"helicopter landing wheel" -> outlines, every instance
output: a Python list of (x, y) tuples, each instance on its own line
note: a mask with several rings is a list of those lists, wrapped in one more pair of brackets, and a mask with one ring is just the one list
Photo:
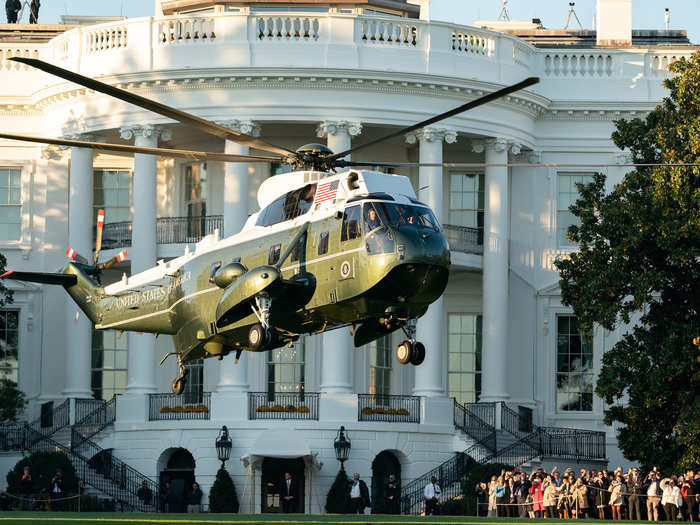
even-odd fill
[(401, 343), (397, 346), (396, 353), (396, 357), (399, 363), (404, 364), (410, 363), (413, 351), (412, 345), (410, 341), (406, 340)]
[(269, 336), (267, 332), (261, 324), (255, 324), (250, 327), (248, 338), (248, 346), (253, 350), (258, 350), (262, 348), (266, 345), (269, 340)]
[(179, 376), (173, 380), (172, 385), (172, 390), (174, 394), (178, 396), (182, 394), (185, 388), (186, 384), (186, 378), (182, 376)]
[(412, 350), (411, 354), (410, 363), (415, 366), (422, 364), (425, 358), (426, 352), (425, 346), (420, 342), (414, 342), (412, 345)]

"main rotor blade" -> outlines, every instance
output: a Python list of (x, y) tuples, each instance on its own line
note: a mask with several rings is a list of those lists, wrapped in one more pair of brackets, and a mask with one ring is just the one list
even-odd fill
[(345, 151), (334, 154), (327, 159), (333, 160), (341, 158), (360, 150), (392, 138), (400, 136), (430, 125), (487, 103), (540, 82), (538, 77), (530, 77), (518, 83), (501, 89), (491, 93), (436, 116), (413, 125), (399, 130), (374, 140), (357, 146)]
[(135, 105), (185, 124), (190, 125), (206, 133), (247, 146), (284, 156), (297, 155), (294, 151), (272, 144), (268, 142), (230, 129), (207, 120), (121, 89), (37, 59), (22, 57), (12, 57), (11, 60), (32, 66), (45, 72)]
[(282, 162), (284, 158), (273, 156), (259, 156), (237, 155), (221, 153), (159, 148), (140, 147), (136, 146), (93, 142), (65, 139), (59, 139), (7, 134), (0, 133), (0, 139), (6, 139), (64, 146), (86, 148), (113, 153), (119, 155), (130, 155), (136, 153), (148, 154), (166, 157), (186, 158), (192, 160), (234, 162)]

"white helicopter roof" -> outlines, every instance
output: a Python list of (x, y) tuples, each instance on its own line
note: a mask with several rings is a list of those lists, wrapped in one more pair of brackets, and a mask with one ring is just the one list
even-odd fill
[(256, 224), (260, 211), (251, 215), (239, 233), (220, 239), (218, 230), (204, 238), (195, 245), (193, 252), (187, 244), (185, 254), (167, 262), (161, 261), (154, 267), (122, 279), (105, 287), (105, 293), (109, 295), (117, 295), (139, 290), (149, 286), (162, 286), (166, 284), (163, 280), (171, 280), (180, 268), (193, 257), (215, 250), (264, 236), (272, 232), (294, 228), (309, 220), (321, 219), (334, 214), (349, 199), (356, 196), (384, 193), (392, 195), (398, 202), (408, 204), (416, 197), (410, 181), (407, 177), (367, 170), (351, 170), (345, 172), (335, 173), (307, 171), (295, 172), (273, 176), (263, 182), (258, 191), (258, 201), (262, 210), (276, 199), (306, 185), (320, 181), (331, 183), (337, 181), (335, 197), (314, 204), (308, 212), (293, 219), (268, 226), (260, 226)]

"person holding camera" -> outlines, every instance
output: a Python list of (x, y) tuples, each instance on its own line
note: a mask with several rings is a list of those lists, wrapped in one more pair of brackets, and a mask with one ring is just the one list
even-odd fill
[(653, 471), (648, 474), (647, 479), (642, 487), (642, 491), (647, 495), (647, 501), (646, 505), (648, 521), (659, 521), (659, 505), (661, 501), (662, 490), (661, 489), (656, 466)]
[(675, 521), (677, 517), (679, 505), (679, 501), (682, 501), (680, 489), (677, 485), (676, 481), (672, 478), (665, 478), (660, 483), (660, 487), (662, 491), (662, 495), (661, 504), (664, 510), (665, 515), (667, 521)]
[(19, 482), (20, 496), (20, 510), (27, 510), (31, 511), (33, 506), (33, 497), (34, 485), (29, 466), (24, 466), (22, 475)]
[(621, 475), (618, 471), (609, 489), (611, 493), (610, 498), (610, 504), (612, 512), (613, 520), (622, 520), (622, 508), (625, 504), (625, 495), (627, 487)]
[(441, 487), (437, 484), (437, 480), (434, 475), (424, 489), (425, 509), (425, 515), (439, 515), (439, 502), (441, 495)]
[(385, 489), (385, 499), (386, 509), (388, 514), (400, 514), (400, 504), (401, 494), (400, 483), (394, 474), (390, 474), (388, 483)]

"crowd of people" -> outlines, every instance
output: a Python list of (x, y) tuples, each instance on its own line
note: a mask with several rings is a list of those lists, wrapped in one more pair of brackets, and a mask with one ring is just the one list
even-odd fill
[(569, 468), (560, 473), (556, 467), (550, 472), (540, 468), (528, 474), (518, 469), (511, 471), (503, 470), (500, 476), (493, 476), (489, 482), (480, 482), (475, 488), (480, 516), (571, 519), (592, 518), (620, 520), (677, 521), (697, 522), (700, 518), (700, 472), (689, 471), (679, 475), (664, 475), (656, 468), (646, 474), (641, 474), (637, 468), (632, 468), (625, 473), (620, 466), (614, 471), (580, 469), (578, 473)]

